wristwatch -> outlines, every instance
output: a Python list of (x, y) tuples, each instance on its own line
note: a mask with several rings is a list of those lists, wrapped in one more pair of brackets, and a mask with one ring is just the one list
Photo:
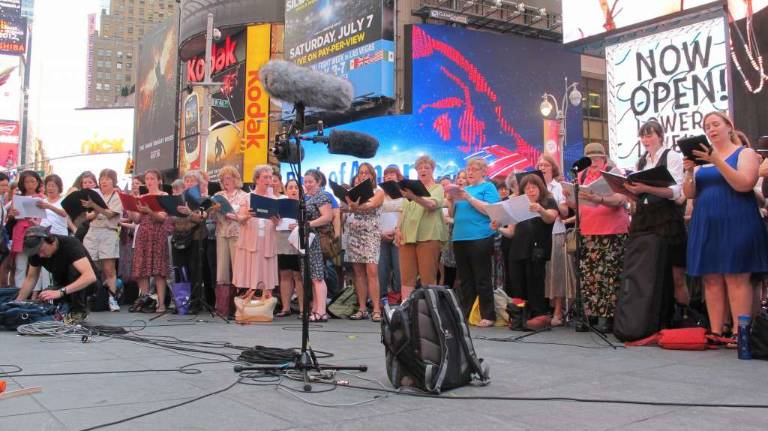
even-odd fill
[(57, 290), (61, 293), (61, 298), (65, 297), (67, 294), (66, 288), (64, 287), (61, 288)]

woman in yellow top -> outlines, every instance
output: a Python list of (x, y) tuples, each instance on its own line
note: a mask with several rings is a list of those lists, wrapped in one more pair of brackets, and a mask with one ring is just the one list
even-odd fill
[(422, 285), (431, 285), (436, 283), (436, 278), (440, 253), (443, 243), (448, 239), (446, 226), (443, 216), (444, 191), (442, 186), (434, 181), (435, 160), (425, 155), (418, 158), (415, 163), (415, 168), (418, 174), (418, 179), (430, 193), (429, 197), (418, 197), (410, 190), (404, 189), (402, 193), (407, 200), (404, 204), (402, 213), (395, 234), (395, 240), (399, 247), (399, 259), (402, 283), (401, 292), (403, 302), (407, 299), (414, 288), (418, 277)]

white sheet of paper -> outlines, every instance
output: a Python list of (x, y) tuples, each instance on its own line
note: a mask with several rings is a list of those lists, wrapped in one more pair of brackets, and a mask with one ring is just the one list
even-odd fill
[(14, 207), (19, 213), (18, 218), (46, 218), (46, 213), (44, 209), (36, 207), (38, 202), (42, 201), (42, 199), (37, 197), (23, 196), (18, 195), (14, 197)]
[[(575, 207), (575, 189), (573, 183), (566, 182), (562, 182), (563, 190), (568, 190), (568, 195), (566, 198), (568, 204)], [(598, 205), (592, 202), (585, 199), (580, 199), (579, 202), (580, 206), (587, 206), (594, 207)]]
[[(288, 240), (289, 244), (299, 251), (300, 254), (304, 255), (304, 250), (300, 249), (299, 240), (299, 230), (296, 226), (289, 235)], [(309, 234), (309, 245), (311, 246), (315, 238), (315, 234), (311, 232)]]
[(586, 186), (585, 187), (595, 194), (599, 196), (609, 196), (615, 193), (611, 188), (605, 178), (601, 176), (600, 178)]
[(276, 230), (281, 231), (286, 231), (291, 230), (289, 227), (290, 224), (294, 224), (298, 223), (296, 219), (288, 218), (281, 218), (281, 223), (276, 226)]
[(530, 201), (526, 195), (520, 195), (498, 203), (487, 205), (486, 210), (490, 218), (503, 225), (515, 224), (532, 218), (541, 217), (538, 213), (533, 212), (529, 210), (530, 205)]
[(382, 212), (379, 217), (379, 231), (385, 233), (394, 231), (397, 225), (400, 213), (398, 212)]

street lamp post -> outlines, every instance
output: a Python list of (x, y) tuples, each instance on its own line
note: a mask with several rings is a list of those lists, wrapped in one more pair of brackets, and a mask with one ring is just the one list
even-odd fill
[(201, 116), (200, 145), (201, 158), (200, 163), (200, 171), (207, 174), (207, 142), (210, 130), (211, 88), (220, 86), (221, 83), (211, 82), (211, 66), (212, 44), (214, 39), (218, 40), (221, 35), (220, 30), (213, 28), (213, 13), (208, 13), (207, 18), (204, 69), (204, 80), (194, 85), (203, 87), (203, 111)]
[(567, 75), (564, 79), (565, 83), (565, 89), (560, 104), (554, 95), (546, 92), (542, 95), (542, 101), (540, 105), (540, 112), (544, 118), (549, 118), (554, 108), (555, 118), (558, 122), (559, 158), (558, 162), (563, 170), (564, 156), (564, 150), (566, 139), (567, 115), (569, 103), (574, 106), (580, 105), (582, 101), (582, 95), (578, 88), (579, 82), (574, 82), (569, 85)]

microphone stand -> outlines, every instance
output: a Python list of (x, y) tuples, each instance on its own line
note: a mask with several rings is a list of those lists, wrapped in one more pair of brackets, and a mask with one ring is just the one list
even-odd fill
[(584, 310), (584, 304), (581, 286), (581, 272), (580, 265), (582, 253), (581, 241), (582, 239), (580, 228), (580, 202), (579, 195), (580, 187), (578, 175), (579, 171), (575, 166), (571, 170), (574, 180), (575, 216), (575, 223), (574, 230), (576, 238), (575, 265), (575, 294), (574, 303), (571, 311), (574, 316), (576, 332), (592, 332), (603, 340), (610, 346), (616, 349), (617, 347), (608, 339), (606, 335), (596, 329), (590, 322)]
[[(305, 124), (305, 106), (301, 103), (295, 103), (294, 108), (296, 115), (287, 133), (278, 135), (276, 145), (295, 145), (297, 160), (295, 168), (291, 163), (291, 169), (299, 184), (299, 208), (297, 222), (299, 233), (299, 244), (304, 253), (299, 255), (303, 265), (303, 292), (304, 300), (302, 314), (301, 350), (297, 358), (291, 366), (235, 366), (234, 371), (239, 373), (245, 371), (257, 371), (267, 373), (280, 373), (291, 370), (302, 373), (304, 385), (303, 390), (309, 393), (312, 389), (309, 373), (313, 369), (319, 372), (323, 370), (340, 371), (356, 371), (367, 372), (367, 365), (350, 366), (320, 365), (309, 341), (309, 312), (313, 295), (310, 267), (309, 232), (309, 224), (303, 184), (301, 161), (303, 153), (302, 148), (302, 134)], [(315, 298), (319, 301), (326, 298)]]

